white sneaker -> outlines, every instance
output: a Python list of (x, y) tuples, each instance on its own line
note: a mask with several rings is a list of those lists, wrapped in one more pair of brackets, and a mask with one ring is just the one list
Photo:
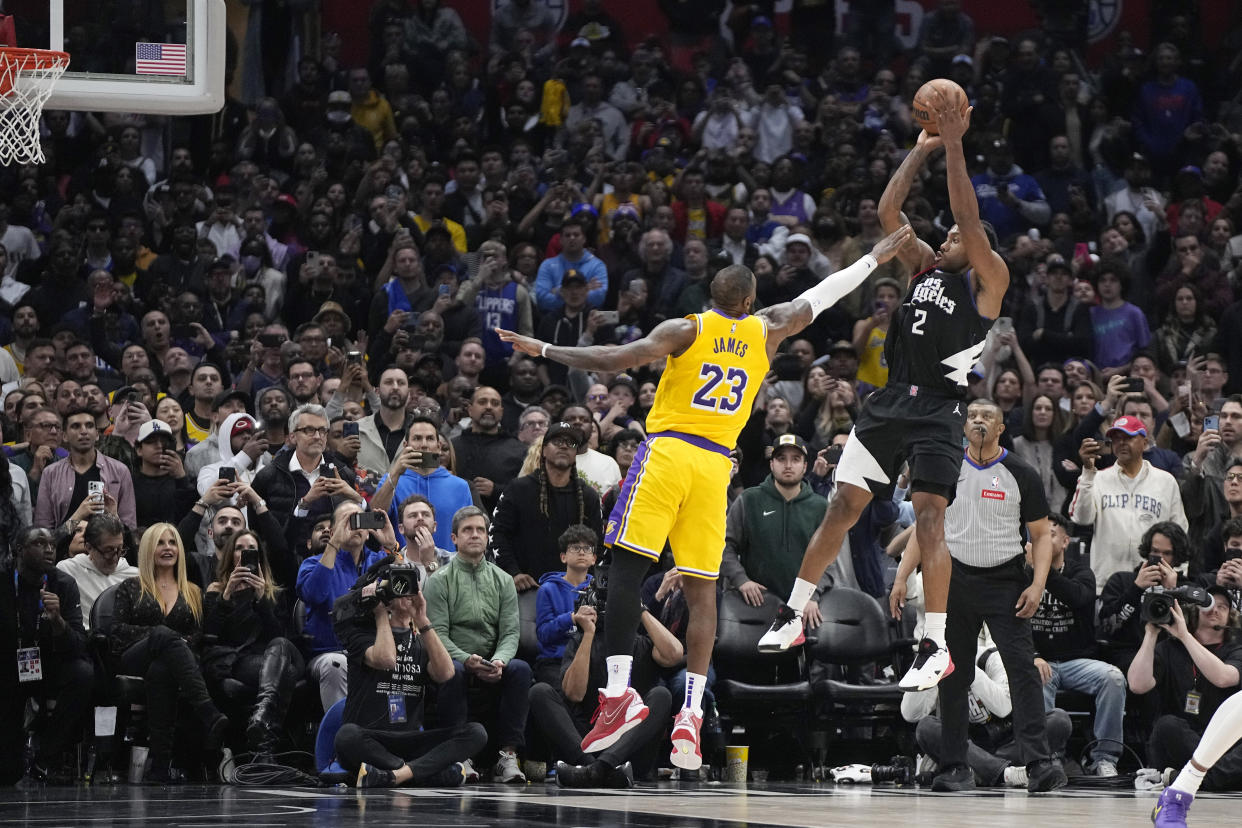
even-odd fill
[(805, 642), (804, 628), (801, 617), (788, 606), (782, 606), (768, 631), (761, 638), (758, 643), (758, 651), (763, 652), (781, 652)]
[(899, 689), (908, 692), (920, 691), (933, 688), (945, 677), (953, 672), (954, 666), (947, 648), (940, 647), (929, 638), (923, 638), (920, 642), (917, 656), (910, 669), (898, 684)]
[(462, 763), (464, 781), (467, 783), (477, 783), (480, 779), (480, 774), (474, 767), (471, 759), (465, 759)]
[(493, 776), (494, 781), (505, 783), (527, 783), (527, 778), (520, 768), (516, 752), (500, 750), (499, 759), (494, 769)]
[(1093, 771), (1094, 775), (1098, 777), (1115, 777), (1119, 775), (1117, 767), (1115, 762), (1110, 760), (1102, 759), (1096, 762)]
[(1019, 766), (1007, 766), (1003, 772), (1003, 781), (1005, 787), (1020, 788), (1025, 789), (1028, 784), (1028, 775), (1025, 767)]

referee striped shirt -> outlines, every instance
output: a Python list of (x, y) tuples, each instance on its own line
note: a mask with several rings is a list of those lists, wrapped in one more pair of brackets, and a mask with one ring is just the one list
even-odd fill
[(1048, 517), (1049, 510), (1041, 481), (1035, 469), (1015, 455), (1002, 449), (1000, 457), (982, 466), (976, 464), (967, 456), (963, 459), (954, 501), (945, 513), (945, 539), (953, 558), (967, 565), (984, 568), (999, 566), (1024, 553), (1025, 524)]

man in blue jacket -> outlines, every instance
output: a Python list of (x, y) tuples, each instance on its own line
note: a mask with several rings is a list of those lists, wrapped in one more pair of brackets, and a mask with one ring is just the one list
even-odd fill
[(559, 292), (564, 279), (571, 271), (585, 279), (590, 289), (587, 303), (589, 308), (598, 308), (604, 303), (608, 287), (608, 273), (605, 263), (585, 248), (586, 236), (583, 220), (578, 217), (571, 217), (562, 224), (560, 237), (562, 250), (557, 256), (544, 260), (540, 265), (536, 276), (535, 291), (538, 308), (542, 312), (558, 311), (564, 304)]
[(325, 711), (347, 694), (348, 664), (344, 650), (334, 631), (332, 612), (334, 602), (347, 592), (369, 567), (398, 549), (391, 522), (386, 522), (382, 530), (355, 530), (350, 528), (350, 516), (363, 510), (359, 504), (350, 501), (341, 504), (334, 510), (331, 536), (323, 552), (304, 560), (297, 574), (296, 591), (307, 610), (305, 632), (311, 638), (309, 669), (319, 686), (322, 706)]
[[(397, 454), (371, 501), (372, 509), (387, 511), (391, 524), (400, 526), (402, 521), (397, 507), (412, 495), (422, 495), (433, 505), (433, 514), (454, 515), (461, 508), (475, 503), (468, 483), (440, 465), (438, 422), (424, 415), (415, 415), (410, 419), (404, 446)], [(436, 547), (455, 552), (448, 521), (436, 523), (433, 533)], [(405, 536), (398, 536), (398, 543), (404, 548)]]
[(542, 576), (536, 598), (536, 629), (539, 646), (534, 672), (536, 682), (543, 681), (555, 686), (560, 676), (564, 649), (578, 625), (579, 619), (576, 604), (580, 594), (591, 584), (592, 576), (589, 571), (595, 563), (599, 536), (587, 526), (576, 524), (567, 528), (558, 539), (561, 560), (566, 568), (565, 572), (549, 572)]

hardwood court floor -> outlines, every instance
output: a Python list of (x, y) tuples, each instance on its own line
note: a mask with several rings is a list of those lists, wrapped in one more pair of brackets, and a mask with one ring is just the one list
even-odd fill
[[(0, 826), (83, 826), (211, 828), (226, 826), (347, 826), (425, 828), (505, 825), (520, 828), (584, 826), (720, 828), (759, 825), (800, 826), (887, 826), (921, 828), (1065, 826), (1104, 828), (1111, 826), (1148, 826), (1154, 793), (1075, 791), (1031, 797), (1020, 791), (981, 791), (969, 794), (942, 794), (885, 788), (782, 784), (741, 786), (662, 784), (627, 791), (560, 791), (553, 785), (533, 784), (522, 787), (476, 786), (452, 790), (394, 789), (358, 793), (353, 790), (192, 786), (169, 789), (131, 786), (51, 787), (30, 793), (7, 788), (0, 793)], [(1195, 801), (1190, 826), (1242, 826), (1242, 796), (1204, 794)]]

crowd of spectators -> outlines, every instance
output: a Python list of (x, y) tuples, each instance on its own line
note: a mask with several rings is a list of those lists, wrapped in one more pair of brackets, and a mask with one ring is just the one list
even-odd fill
[[(596, 618), (567, 597), (582, 586), (657, 392), (662, 363), (610, 377), (518, 355), (494, 333), (499, 326), (566, 346), (631, 342), (665, 319), (707, 309), (710, 276), (732, 262), (755, 270), (759, 307), (786, 300), (865, 254), (882, 235), (876, 209), (889, 176), (917, 136), (909, 101), (925, 79), (945, 75), (962, 84), (974, 106), (965, 145), (981, 213), (997, 230), (1012, 283), (971, 392), (996, 399), (1006, 417), (1002, 444), (1035, 465), (1064, 535), (1044, 610), (1077, 635), (1040, 654), (1049, 699), (1073, 667), (1112, 686), (1096, 736), (1117, 737), (1117, 673), (1195, 732), (1239, 682), (1236, 611), (1242, 608), (1242, 141), (1242, 64), (1231, 51), (1209, 52), (1193, 5), (1155, 3), (1150, 43), (1120, 33), (1120, 47), (1093, 64), (1055, 21), (1011, 39), (979, 30), (954, 0), (927, 14), (914, 49), (900, 49), (878, 18), (851, 2), (850, 33), (839, 40), (778, 33), (769, 1), (735, 5), (723, 39), (668, 4), (666, 33), (627, 43), (606, 2), (584, 0), (558, 32), (552, 12), (533, 0), (502, 3), (483, 43), (439, 0), (378, 0), (370, 5), (365, 62), (343, 63), (340, 37), (327, 32), (291, 67), (246, 68), (245, 95), (211, 116), (174, 119), (46, 111), (41, 124), (46, 163), (0, 170), (1, 553), (14, 563), (20, 646), (41, 648), (44, 679), (20, 684), (27, 697), (60, 702), (26, 772), (52, 776), (91, 700), (83, 692), (92, 604), (115, 587), (109, 668), (147, 676), (156, 775), (177, 778), (171, 723), (180, 704), (208, 747), (239, 734), (261, 755), (274, 751), (298, 680), (314, 684), (322, 711), (353, 696), (355, 677), (398, 666), (382, 629), (337, 630), (332, 606), (376, 560), (400, 549), (423, 569), (427, 604), (393, 609), (401, 623), (435, 630), (418, 683), (460, 757), (416, 767), (413, 779), (473, 778), (466, 752), (480, 757), (483, 723), (500, 779), (521, 778), (516, 756), (587, 761), (559, 747), (590, 705)], [(863, 397), (886, 381), (885, 336), (911, 277), (893, 261), (781, 350), (738, 446), (723, 583), (755, 604), (785, 591), (831, 490), (831, 472)], [(910, 518), (897, 500), (872, 506), (819, 589), (848, 586), (884, 599), (893, 574), (883, 543)], [(684, 609), (675, 574), (653, 573), (647, 598), (648, 686), (676, 685)], [(1220, 636), (1190, 617), (1159, 644), (1137, 616), (1144, 589), (1190, 581), (1215, 588)], [(937, 247), (952, 223), (939, 158), (900, 207), (920, 238)], [(537, 588), (540, 646), (530, 665), (515, 657), (520, 599)], [(627, 748), (569, 778), (625, 784)], [(249, 686), (256, 699), (232, 725), (217, 704), (227, 681)], [(1176, 696), (1189, 662), (1214, 689), (1193, 712)], [(366, 766), (367, 739), (355, 728), (342, 755)], [(755, 515), (766, 507), (789, 516), (779, 537)], [(351, 514), (384, 513), (380, 529), (358, 528)], [(801, 26), (827, 22), (799, 8)], [(1142, 752), (1142, 726), (1126, 736)]]

